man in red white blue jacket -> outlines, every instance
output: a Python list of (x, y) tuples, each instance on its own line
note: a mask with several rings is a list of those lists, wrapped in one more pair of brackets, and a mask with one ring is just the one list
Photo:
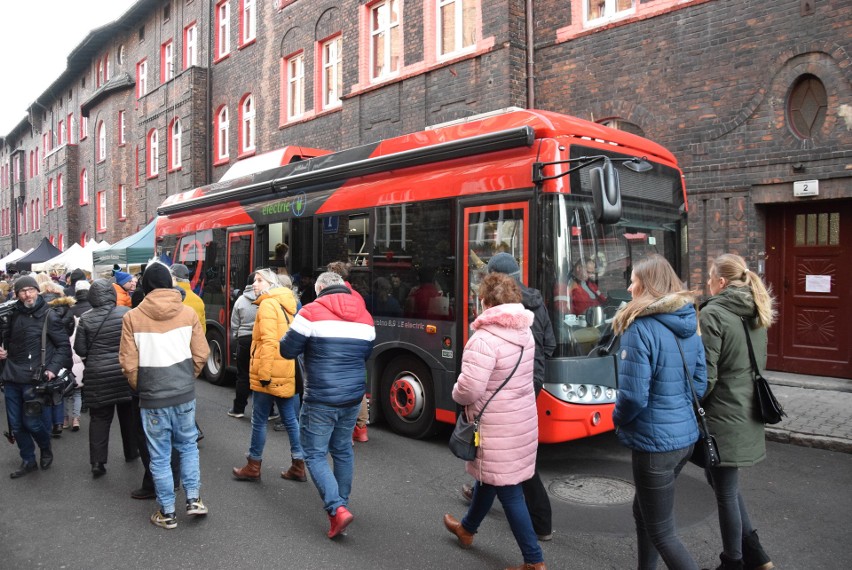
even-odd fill
[[(370, 355), (375, 337), (374, 324), (362, 298), (347, 288), (341, 276), (325, 271), (315, 282), (316, 300), (302, 307), (280, 344), (281, 355), (291, 360), (303, 353), (307, 375), (304, 385), (300, 432), (307, 467), (324, 503), (330, 521), (329, 539), (341, 534), (354, 518), (348, 507), (354, 472), (354, 454), (352, 446), (352, 435), (365, 389), (366, 361)], [(334, 463), (333, 472), (326, 459), (330, 452)]]

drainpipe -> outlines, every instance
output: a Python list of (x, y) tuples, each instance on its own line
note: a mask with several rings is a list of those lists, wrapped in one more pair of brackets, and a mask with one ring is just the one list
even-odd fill
[(526, 38), (526, 104), (527, 108), (535, 108), (534, 59), (534, 31), (533, 8), (533, 0), (525, 0)]

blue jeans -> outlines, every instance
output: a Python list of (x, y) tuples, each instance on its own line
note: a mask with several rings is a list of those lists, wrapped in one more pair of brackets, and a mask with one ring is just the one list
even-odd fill
[(297, 393), (292, 398), (280, 398), (264, 392), (253, 392), (252, 419), (252, 430), (250, 448), (248, 458), (258, 461), (262, 460), (263, 451), (266, 444), (268, 419), (275, 403), (277, 402), (282, 421), (286, 428), (290, 442), (291, 459), (304, 459), (304, 454), (301, 443), (297, 411), (299, 407), (299, 397)]
[(50, 449), (51, 445), (50, 428), (46, 427), (47, 406), (43, 408), (43, 413), (37, 416), (27, 416), (24, 412), (24, 401), (36, 399), (33, 386), (28, 384), (19, 384), (10, 382), (5, 384), (5, 397), (8, 420), (17, 443), (21, 458), (28, 463), (35, 463), (35, 444), (41, 449)]
[(187, 499), (200, 497), (200, 477), (199, 456), (197, 444), (198, 432), (195, 422), (195, 414), (196, 400), (190, 402), (166, 408), (147, 409), (143, 407), (140, 412), (150, 455), (150, 468), (158, 501), (164, 514), (175, 512), (175, 485), (170, 464), (173, 445), (180, 457), (181, 478)]
[(754, 532), (751, 523), (743, 498), (738, 488), (738, 467), (715, 467), (706, 470), (707, 478), (713, 488), (716, 499), (724, 554), (732, 559), (737, 560), (742, 558), (742, 539)]
[(477, 481), (474, 487), (472, 501), (467, 513), (461, 521), (462, 526), (471, 533), (476, 533), (480, 525), (491, 508), (495, 497), (499, 498), (507, 519), (516, 541), (522, 552), (524, 563), (536, 564), (544, 561), (543, 552), (537, 541), (528, 509), (524, 497), (522, 484), (502, 486), (495, 486)]
[(698, 570), (697, 564), (677, 536), (674, 517), (675, 479), (689, 459), (693, 445), (682, 449), (668, 452), (645, 452), (632, 450), (632, 463), (635, 491), (633, 510), (637, 533), (638, 547), (638, 570), (656, 570), (661, 555), (668, 568), (683, 570)]
[[(352, 434), (360, 407), (360, 402), (348, 407), (335, 407), (305, 402), (302, 407), (300, 416), (301, 430), (301, 440), (303, 445), (306, 465), (313, 481), (323, 501), (325, 509), (329, 515), (334, 515), (339, 507), (348, 505), (354, 473), (354, 454), (352, 440)], [(333, 460), (333, 472), (330, 468), (326, 457), (329, 452)]]

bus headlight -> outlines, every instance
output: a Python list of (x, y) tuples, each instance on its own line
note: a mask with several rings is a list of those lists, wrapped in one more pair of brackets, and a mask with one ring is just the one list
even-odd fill
[(585, 399), (586, 396), (588, 392), (588, 389), (586, 385), (580, 385), (577, 389), (577, 394), (580, 399)]
[(592, 404), (613, 403), (615, 400), (616, 392), (613, 388), (590, 384), (576, 384), (568, 383), (552, 384), (546, 383), (543, 388), (549, 393), (560, 400), (572, 403), (587, 404)]
[(601, 387), (596, 385), (597, 386), (593, 386), (592, 391), (592, 395), (593, 399), (597, 400), (600, 399), (601, 395), (603, 391)]

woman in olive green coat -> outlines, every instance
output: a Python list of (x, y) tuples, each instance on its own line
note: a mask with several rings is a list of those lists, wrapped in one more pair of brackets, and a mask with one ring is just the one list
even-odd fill
[(754, 465), (766, 457), (764, 424), (756, 414), (753, 374), (743, 322), (747, 323), (758, 366), (763, 370), (767, 356), (767, 329), (774, 319), (773, 299), (758, 276), (748, 269), (742, 257), (724, 253), (715, 259), (707, 284), (711, 297), (701, 306), (699, 318), (707, 365), (707, 391), (702, 402), (711, 433), (716, 436), (722, 462), (719, 466), (708, 469), (708, 477), (716, 495), (723, 546), (720, 565), (716, 570), (743, 569), (768, 570), (775, 567), (760, 545), (756, 532), (752, 527), (738, 484), (738, 468)]

